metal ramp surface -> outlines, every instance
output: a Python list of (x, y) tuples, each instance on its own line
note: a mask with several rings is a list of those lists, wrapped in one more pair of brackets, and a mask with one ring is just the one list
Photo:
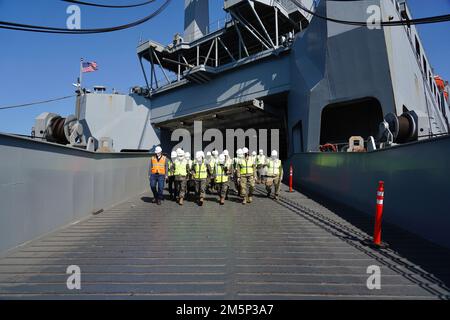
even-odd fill
[[(289, 194), (284, 186), (280, 202), (265, 198), (263, 188), (259, 187), (253, 204), (243, 206), (234, 195), (223, 207), (218, 205), (216, 197), (209, 195), (203, 208), (189, 201), (182, 208), (173, 202), (165, 201), (161, 207), (150, 203), (150, 194), (140, 195), (107, 211), (59, 230), (22, 246), (0, 259), (0, 299), (125, 299), (129, 298), (154, 299), (431, 299), (448, 298), (450, 292), (439, 279), (392, 250), (378, 252), (362, 245), (360, 241), (368, 237), (365, 233), (323, 206), (297, 192)], [(66, 286), (68, 265), (78, 265), (81, 269), (81, 290), (69, 291)], [(368, 290), (366, 283), (368, 278), (367, 267), (375, 264), (381, 268), (381, 290)]]

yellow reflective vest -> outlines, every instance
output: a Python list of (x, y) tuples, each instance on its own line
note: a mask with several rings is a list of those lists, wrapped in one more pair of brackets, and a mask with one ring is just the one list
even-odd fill
[(282, 169), (282, 165), (281, 160), (277, 159), (278, 160), (268, 159), (267, 164), (267, 175), (270, 176), (278, 176), (280, 173)]
[(188, 163), (187, 160), (184, 159), (180, 161), (181, 160), (177, 159), (174, 162), (174, 169), (175, 167), (174, 174), (176, 176), (187, 176), (187, 167)]
[(258, 166), (263, 165), (265, 165), (266, 161), (266, 159), (265, 155), (258, 155), (257, 158), (257, 164)]
[(216, 183), (224, 183), (228, 182), (228, 176), (225, 170), (225, 165), (222, 165), (217, 163), (214, 170), (215, 180)]
[(254, 160), (250, 157), (247, 159), (244, 158), (239, 161), (239, 171), (241, 175), (245, 175), (254, 174)]
[(225, 162), (225, 166), (227, 167), (229, 171), (232, 170), (233, 165), (233, 161), (232, 159), (228, 157)]
[(174, 175), (173, 162), (173, 161), (169, 159), (168, 162), (169, 160), (168, 171), (168, 175), (169, 177)]
[(207, 166), (205, 162), (204, 161), (200, 164), (197, 162), (195, 162), (194, 167), (194, 173), (193, 178), (196, 179), (206, 179), (208, 175), (207, 172)]

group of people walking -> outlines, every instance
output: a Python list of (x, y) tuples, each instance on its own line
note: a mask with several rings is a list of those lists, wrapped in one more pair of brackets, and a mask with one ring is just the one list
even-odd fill
[(278, 157), (278, 152), (273, 150), (270, 157), (266, 157), (262, 149), (258, 155), (255, 150), (250, 154), (248, 148), (238, 149), (235, 158), (230, 157), (228, 150), (224, 150), (220, 155), (216, 149), (211, 152), (196, 151), (194, 160), (189, 153), (179, 149), (171, 152), (170, 159), (163, 155), (162, 148), (158, 146), (155, 150), (155, 155), (151, 157), (149, 173), (150, 184), (154, 197), (153, 202), (160, 205), (163, 200), (164, 185), (167, 180), (170, 199), (176, 201), (179, 205), (183, 205), (184, 201), (192, 190), (195, 194), (196, 202), (202, 207), (206, 193), (217, 193), (219, 205), (224, 205), (233, 184), (236, 192), (242, 199), (242, 204), (252, 203), (255, 184), (260, 183), (265, 184), (268, 198), (274, 191), (275, 200), (278, 200), (283, 174), (282, 162)]

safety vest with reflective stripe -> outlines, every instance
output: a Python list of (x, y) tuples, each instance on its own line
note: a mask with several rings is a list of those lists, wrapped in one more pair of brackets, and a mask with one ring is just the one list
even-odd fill
[(169, 177), (174, 175), (173, 164), (173, 160), (167, 160), (169, 161), (168, 170), (168, 175)]
[(236, 169), (239, 162), (239, 158), (238, 157), (234, 157), (236, 158), (233, 158), (233, 169)]
[(264, 165), (266, 163), (266, 159), (265, 155), (258, 155), (257, 158), (257, 165)]
[(240, 169), (240, 174), (242, 175), (253, 174), (254, 172), (254, 163), (253, 159), (249, 157), (248, 159), (242, 158), (239, 163)]
[(209, 164), (211, 168), (214, 168), (215, 165), (217, 160), (215, 158), (211, 157), (210, 161), (209, 159)]
[(278, 176), (280, 173), (281, 164), (281, 160), (277, 159), (278, 160), (269, 159), (268, 162), (267, 175), (270, 176)]
[(187, 166), (188, 164), (187, 160), (184, 159), (180, 161), (179, 159), (178, 159), (174, 161), (174, 168), (175, 166), (174, 175), (177, 176), (187, 176)]
[(151, 165), (152, 165), (151, 169), (151, 173), (154, 174), (165, 174), (166, 172), (165, 165), (166, 167), (166, 157), (164, 156), (160, 156), (162, 157), (158, 160), (156, 156), (153, 156), (151, 159)]
[(207, 166), (205, 162), (202, 162), (200, 165), (197, 161), (194, 165), (194, 171), (195, 171), (194, 175), (194, 179), (206, 179), (208, 174), (207, 173)]
[(229, 169), (227, 170), (231, 170), (233, 166), (233, 161), (232, 159), (228, 157), (225, 162), (225, 166)]
[(215, 167), (215, 182), (218, 183), (223, 183), (228, 182), (228, 176), (225, 172), (224, 165), (216, 164)]

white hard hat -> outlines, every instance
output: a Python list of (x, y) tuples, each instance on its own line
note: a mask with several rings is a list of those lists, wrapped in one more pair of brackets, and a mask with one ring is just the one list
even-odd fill
[(172, 151), (171, 154), (171, 158), (173, 159), (177, 157), (177, 152), (176, 151)]
[(278, 152), (275, 150), (273, 150), (271, 154), (272, 157), (277, 157), (278, 156)]
[(190, 159), (190, 155), (191, 156), (189, 152), (185, 152), (185, 158)]
[(177, 156), (180, 157), (184, 156), (185, 153), (184, 152), (182, 149), (177, 149)]
[(258, 155), (257, 154), (256, 151), (253, 151), (252, 154), (254, 156)]
[(238, 149), (236, 153), (237, 155), (237, 157), (242, 157), (243, 155), (243, 150), (242, 149)]
[(216, 150), (213, 150), (212, 153), (213, 156), (217, 157), (219, 154), (220, 153)]
[(203, 157), (202, 151), (197, 151), (195, 155), (196, 158)]
[(244, 147), (242, 150), (243, 154), (247, 154), (249, 152), (248, 148)]
[(260, 155), (263, 155), (264, 153), (263, 149), (260, 149), (259, 152)]
[(158, 145), (155, 149), (155, 153), (156, 153), (158, 154), (162, 152), (162, 148), (159, 146)]
[(224, 164), (225, 162), (225, 157), (222, 153), (221, 156), (220, 154), (218, 160), (220, 164)]
[(208, 151), (206, 154), (207, 157), (210, 157), (211, 156), (211, 152)]
[(222, 154), (225, 156), (229, 156), (229, 151), (228, 150), (224, 150)]
[(199, 152), (203, 158), (204, 156), (205, 158), (205, 155), (203, 151), (199, 151)]

